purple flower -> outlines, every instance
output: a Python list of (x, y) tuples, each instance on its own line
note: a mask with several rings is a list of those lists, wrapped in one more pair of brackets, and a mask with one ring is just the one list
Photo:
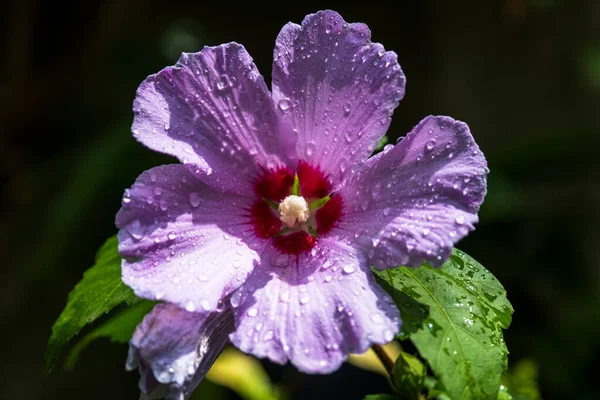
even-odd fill
[(228, 339), (242, 351), (280, 363), (290, 361), (304, 372), (327, 373), (337, 369), (349, 353), (363, 353), (373, 343), (389, 343), (400, 328), (399, 312), (388, 295), (375, 283), (369, 267), (381, 269), (403, 265), (418, 266), (425, 262), (438, 267), (447, 259), (454, 244), (472, 230), (486, 190), (486, 161), (465, 124), (447, 117), (426, 117), (397, 146), (388, 145), (381, 154), (368, 158), (387, 129), (394, 109), (404, 94), (405, 79), (394, 53), (371, 41), (369, 27), (360, 23), (348, 24), (334, 11), (323, 11), (307, 16), (301, 25), (286, 24), (275, 42), (272, 94), (245, 49), (235, 42), (182, 55), (177, 64), (147, 78), (138, 90), (134, 105), (133, 135), (149, 148), (175, 156), (183, 163), (157, 167), (143, 173), (125, 195), (117, 219), (120, 252), (123, 256), (123, 280), (142, 298), (166, 301), (145, 318), (132, 339), (129, 366), (141, 366), (141, 389), (147, 394), (162, 383), (174, 399), (190, 392)]

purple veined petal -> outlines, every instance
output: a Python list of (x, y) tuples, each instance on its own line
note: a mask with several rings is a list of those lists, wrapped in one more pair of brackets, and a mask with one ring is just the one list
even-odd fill
[(276, 113), (273, 101), (264, 80), (244, 47), (235, 42), (213, 47), (206, 47), (198, 53), (183, 53), (177, 64), (148, 77), (139, 87), (134, 104), (135, 116), (132, 131), (137, 140), (154, 150), (175, 156), (194, 171), (206, 183), (218, 189), (238, 194), (252, 194), (251, 182), (261, 171), (260, 167), (267, 168), (287, 165), (290, 157), (295, 157), (293, 138), (290, 127), (281, 121)]
[(448, 117), (430, 116), (421, 121), (401, 142), (394, 146), (386, 146), (383, 152), (368, 160), (339, 193), (344, 198), (344, 213), (336, 233), (344, 240), (362, 249), (368, 256), (370, 264), (379, 269), (401, 266), (419, 266), (425, 261), (434, 266), (439, 266), (448, 258), (455, 243), (468, 234), (478, 220), (477, 213), (486, 193), (487, 164), (483, 154), (475, 142), (466, 124)]
[(370, 29), (363, 23), (347, 23), (334, 11), (327, 10), (306, 16), (301, 26), (291, 23), (284, 26), (277, 39), (274, 53), (273, 76), (273, 97), (278, 106), (278, 111), (288, 117), (297, 134), (297, 146), (298, 158), (320, 166), (330, 177), (336, 190), (341, 186), (352, 165), (363, 162), (370, 155), (389, 126), (393, 111), (404, 95), (405, 79), (394, 52), (386, 51), (381, 44), (370, 42)]
[(129, 356), (126, 367), (129, 371), (139, 367), (140, 373), (140, 380), (139, 384), (143, 399), (160, 399), (164, 398), (178, 400), (188, 398), (206, 374), (228, 341), (228, 334), (234, 330), (233, 316), (230, 310), (210, 313), (190, 313), (170, 303), (157, 304), (138, 326), (130, 342)]
[(183, 164), (156, 167), (141, 174), (131, 189), (126, 190), (116, 221), (119, 232), (119, 252), (124, 258), (122, 265), (123, 281), (134, 289), (137, 296), (154, 300), (163, 300), (177, 304), (189, 311), (210, 311), (223, 307), (222, 299), (242, 284), (258, 259), (257, 251), (262, 251), (266, 243), (254, 235), (247, 210), (254, 199), (221, 193), (216, 191), (196, 178)]
[(399, 313), (391, 298), (376, 283), (366, 261), (359, 252), (342, 243), (323, 238), (312, 251), (299, 257), (292, 255), (283, 255), (273, 248), (268, 248), (262, 256), (261, 264), (243, 286), (231, 296), (237, 330), (230, 335), (231, 342), (241, 350), (261, 358), (265, 357), (277, 363), (284, 363), (289, 360), (301, 371), (309, 373), (328, 373), (337, 369), (350, 353), (364, 353), (372, 343), (386, 343), (392, 340), (400, 327)]

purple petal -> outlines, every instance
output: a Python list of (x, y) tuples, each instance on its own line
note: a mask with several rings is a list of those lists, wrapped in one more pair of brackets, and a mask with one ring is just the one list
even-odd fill
[(326, 173), (330, 174), (335, 189), (339, 188), (352, 165), (362, 162), (370, 155), (389, 126), (392, 113), (404, 94), (405, 78), (397, 62), (397, 55), (392, 52), (386, 52), (381, 44), (370, 42), (370, 31), (366, 25), (359, 23), (347, 24), (337, 12), (327, 10), (306, 16), (301, 26), (289, 22), (282, 30), (277, 38), (273, 66), (273, 95), (280, 112), (287, 115), (298, 135), (297, 147), (298, 157), (322, 168)]
[(391, 298), (375, 283), (369, 267), (359, 252), (344, 244), (322, 238), (312, 252), (299, 256), (281, 254), (273, 248), (268, 248), (262, 256), (261, 264), (243, 287), (234, 293), (231, 299), (236, 322), (236, 331), (230, 336), (232, 343), (243, 351), (261, 358), (266, 357), (277, 363), (284, 363), (289, 359), (299, 370), (310, 373), (328, 373), (337, 369), (350, 353), (364, 353), (372, 343), (387, 343), (393, 339), (399, 328), (399, 314)]
[(256, 250), (264, 248), (264, 242), (253, 234), (247, 210), (254, 199), (219, 193), (199, 180), (181, 164), (156, 167), (141, 174), (131, 189), (126, 191), (121, 209), (117, 215), (116, 223), (119, 228), (119, 252), (124, 258), (122, 265), (123, 281), (134, 289), (137, 296), (151, 299), (168, 301), (184, 307), (189, 311), (199, 310), (208, 311), (222, 307), (222, 299), (242, 284), (258, 258)]
[(140, 367), (140, 388), (143, 394), (142, 398), (153, 399), (163, 398), (174, 399), (182, 399), (187, 398), (204, 377), (223, 348), (228, 342), (228, 335), (234, 327), (231, 311), (219, 313), (190, 313), (171, 304), (166, 303), (156, 305), (152, 312), (147, 315), (137, 328), (130, 342), (129, 356), (126, 369), (131, 370)]
[(291, 131), (280, 125), (271, 96), (264, 81), (244, 47), (235, 42), (215, 47), (206, 47), (200, 52), (191, 54), (183, 53), (177, 64), (148, 77), (139, 87), (134, 104), (135, 119), (132, 128), (135, 137), (151, 149), (175, 156), (184, 163), (195, 164), (191, 168), (208, 184), (216, 188), (239, 194), (252, 194), (250, 182), (260, 173), (262, 167), (274, 167), (286, 164), (289, 153), (294, 152)]
[(368, 160), (352, 179), (339, 193), (344, 198), (344, 213), (337, 232), (345, 241), (356, 243), (368, 256), (370, 264), (378, 268), (393, 268), (399, 265), (418, 266), (425, 262), (438, 267), (450, 256), (452, 246), (471, 231), (478, 220), (477, 214), (486, 192), (487, 163), (471, 134), (467, 125), (448, 117), (436, 117), (430, 116), (421, 121), (398, 145), (386, 147), (383, 152)]

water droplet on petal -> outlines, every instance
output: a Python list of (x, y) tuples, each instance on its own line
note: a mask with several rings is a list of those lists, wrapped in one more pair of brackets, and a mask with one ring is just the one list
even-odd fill
[(200, 304), (203, 310), (208, 311), (210, 308), (210, 304), (207, 299), (203, 300), (202, 300)]
[(186, 302), (185, 305), (185, 309), (189, 312), (193, 312), (194, 310), (195, 312), (196, 306), (194, 302), (190, 300), (191, 301)]
[(307, 157), (311, 157), (314, 153), (316, 150), (316, 145), (314, 142), (310, 142), (306, 144), (306, 153)]
[(247, 315), (250, 317), (256, 317), (258, 314), (258, 309), (253, 307), (247, 311)]
[(222, 75), (217, 81), (216, 86), (218, 90), (223, 90), (231, 85), (229, 79), (226, 75)]
[(349, 102), (346, 102), (344, 106), (344, 116), (346, 117), (350, 114), (351, 108), (351, 106)]
[(138, 220), (134, 220), (127, 226), (127, 230), (128, 232), (134, 239), (139, 240), (144, 236), (146, 230), (146, 226), (141, 225), (140, 221)]
[(436, 140), (434, 139), (430, 139), (426, 144), (426, 149), (430, 151), (433, 150), (436, 144)]
[(383, 323), (383, 318), (380, 313), (376, 313), (371, 315), (371, 319), (374, 323), (379, 324)]
[(354, 273), (356, 269), (355, 268), (353, 265), (344, 265), (343, 267), (343, 271), (348, 274)]
[(384, 338), (387, 342), (391, 342), (394, 338), (394, 333), (390, 330), (385, 330), (384, 333)]
[(194, 207), (198, 207), (201, 201), (201, 200), (200, 196), (196, 193), (190, 193), (189, 196), (189, 201), (193, 208)]
[(291, 103), (289, 99), (283, 99), (279, 101), (278, 106), (280, 110), (285, 112), (291, 107)]
[(381, 191), (382, 188), (381, 183), (377, 182), (372, 188), (371, 193), (373, 199), (376, 200), (380, 197)]

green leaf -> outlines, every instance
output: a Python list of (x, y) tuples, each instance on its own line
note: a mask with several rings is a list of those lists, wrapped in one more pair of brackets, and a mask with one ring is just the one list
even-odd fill
[(401, 351), (396, 360), (391, 373), (390, 379), (395, 390), (400, 396), (402, 398), (408, 400), (419, 400), (421, 397), (421, 393), (425, 385), (426, 369), (419, 359), (412, 355)]
[(97, 253), (95, 265), (85, 272), (82, 279), (69, 294), (67, 304), (52, 327), (52, 333), (46, 349), (46, 368), (47, 372), (51, 371), (61, 351), (76, 334), (85, 326), (123, 302), (133, 304), (139, 301), (131, 289), (124, 284), (121, 279), (121, 258), (117, 251), (117, 239), (115, 235), (106, 241)]
[(425, 265), (415, 269), (403, 267), (376, 273), (383, 286), (393, 297), (400, 310), (404, 322), (403, 333), (408, 335), (432, 369), (451, 398), (465, 400), (474, 399), (481, 400), (497, 398), (501, 375), (506, 368), (508, 354), (501, 331), (509, 326), (513, 309), (507, 299), (505, 290), (496, 278), (476, 261), (463, 252), (455, 249), (449, 260), (440, 268), (436, 269)]
[(390, 394), (371, 394), (373, 395), (368, 395), (363, 399), (366, 400), (400, 400), (402, 399), (398, 397)]
[(143, 301), (133, 306), (124, 310), (93, 330), (87, 334), (73, 347), (68, 356), (66, 364), (66, 368), (69, 370), (73, 368), (80, 354), (90, 343), (96, 339), (104, 337), (109, 338), (111, 342), (122, 343), (128, 342), (131, 338), (135, 329), (149, 311), (150, 312), (156, 303), (151, 301)]

